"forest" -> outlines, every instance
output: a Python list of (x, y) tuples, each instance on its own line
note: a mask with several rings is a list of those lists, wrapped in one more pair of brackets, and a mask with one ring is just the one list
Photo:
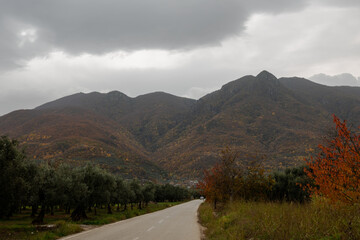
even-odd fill
[(66, 214), (70, 214), (72, 221), (78, 221), (87, 218), (87, 213), (91, 212), (96, 215), (99, 208), (106, 208), (108, 214), (112, 214), (114, 208), (118, 211), (123, 211), (128, 208), (133, 209), (134, 207), (141, 209), (145, 207), (151, 202), (170, 202), (183, 201), (189, 199), (195, 193), (181, 187), (168, 184), (163, 185), (155, 184), (149, 181), (140, 181), (135, 179), (125, 180), (119, 176), (111, 174), (105, 170), (91, 164), (81, 167), (74, 167), (55, 162), (46, 163), (39, 165), (27, 160), (26, 156), (16, 140), (12, 140), (5, 136), (0, 137), (0, 185), (1, 189), (0, 202), (0, 219), (9, 219), (16, 213), (20, 213), (27, 208), (31, 208), (32, 224), (44, 224), (44, 218), (46, 214), (53, 215), (55, 210), (62, 211)]

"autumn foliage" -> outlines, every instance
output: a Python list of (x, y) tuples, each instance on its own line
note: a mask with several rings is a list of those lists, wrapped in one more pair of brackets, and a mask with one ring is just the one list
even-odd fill
[(249, 166), (243, 166), (239, 161), (239, 154), (230, 150), (231, 149), (227, 148), (221, 152), (221, 161), (209, 170), (205, 170), (203, 180), (199, 182), (198, 187), (202, 195), (206, 196), (207, 201), (212, 202), (215, 209), (218, 202), (225, 202), (232, 199), (261, 200), (267, 198), (267, 194), (271, 187), (272, 183), (271, 177), (266, 175), (264, 169), (261, 168), (259, 164), (255, 161)]
[(329, 141), (326, 145), (319, 145), (319, 149), (321, 150), (316, 157), (309, 160), (307, 162), (309, 169), (305, 171), (310, 178), (314, 180), (315, 186), (308, 186), (309, 190), (314, 194), (326, 197), (333, 202), (337, 202), (339, 201), (352, 204), (360, 202), (360, 134), (352, 133), (348, 128), (345, 121), (341, 121), (333, 114), (334, 122), (336, 125), (336, 136)]

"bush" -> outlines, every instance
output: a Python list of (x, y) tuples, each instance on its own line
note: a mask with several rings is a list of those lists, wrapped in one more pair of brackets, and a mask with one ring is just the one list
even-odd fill
[(294, 202), (298, 202), (302, 203), (310, 200), (310, 196), (309, 192), (302, 187), (307, 185), (311, 185), (312, 183), (311, 179), (307, 176), (304, 170), (305, 166), (290, 168), (284, 171), (280, 172), (276, 172), (272, 174), (272, 178), (274, 182), (271, 189), (270, 196), (269, 196), (271, 200), (283, 201)]

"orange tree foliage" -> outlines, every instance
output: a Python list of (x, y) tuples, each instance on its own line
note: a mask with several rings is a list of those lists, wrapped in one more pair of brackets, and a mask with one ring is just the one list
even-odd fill
[(213, 202), (215, 209), (217, 202), (225, 202), (237, 198), (257, 200), (266, 199), (266, 194), (271, 187), (272, 182), (270, 176), (266, 176), (264, 171), (259, 164), (247, 167), (247, 168), (238, 164), (238, 153), (232, 152), (228, 147), (222, 151), (221, 162), (215, 165), (212, 169), (204, 171), (204, 176), (203, 180), (199, 182), (198, 187), (201, 193), (206, 196), (207, 201)]
[(307, 163), (309, 170), (304, 169), (309, 177), (314, 180), (315, 186), (308, 186), (309, 190), (314, 194), (324, 196), (328, 198), (333, 202), (339, 201), (347, 203), (353, 203), (360, 202), (360, 135), (350, 131), (346, 125), (346, 121), (341, 122), (334, 114), (333, 117), (337, 133), (335, 137), (328, 142), (327, 146), (319, 145), (320, 151), (316, 158), (311, 158)]
[(207, 201), (209, 201), (213, 202), (214, 206), (214, 208), (216, 208), (217, 202), (223, 200), (224, 197), (223, 192), (223, 187), (222, 189), (223, 184), (221, 180), (221, 175), (223, 175), (223, 172), (220, 166), (220, 164), (216, 164), (212, 169), (204, 171), (204, 177), (202, 181), (200, 181), (197, 187), (202, 195), (206, 196)]

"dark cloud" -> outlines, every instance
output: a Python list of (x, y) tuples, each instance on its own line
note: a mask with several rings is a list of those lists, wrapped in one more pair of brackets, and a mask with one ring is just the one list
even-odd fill
[[(220, 44), (221, 40), (227, 37), (240, 34), (246, 20), (253, 12), (267, 12), (276, 13), (295, 10), (304, 6), (306, 0), (277, 0), (273, 1), (263, 0), (244, 1), (236, 0), (145, 0), (60, 0), (56, 1), (42, 0), (29, 1), (25, 0), (0, 0), (1, 4), (0, 15), (0, 31), (2, 38), (0, 42), (0, 48), (2, 55), (0, 61), (1, 68), (5, 68), (16, 64), (17, 60), (41, 54), (45, 50), (49, 51), (53, 49), (62, 50), (72, 54), (87, 53), (99, 54), (116, 50), (160, 49), (181, 50), (195, 48), (201, 46)], [(36, 29), (37, 40), (22, 47), (18, 47), (19, 37), (19, 32), (27, 28), (32, 28)]]

